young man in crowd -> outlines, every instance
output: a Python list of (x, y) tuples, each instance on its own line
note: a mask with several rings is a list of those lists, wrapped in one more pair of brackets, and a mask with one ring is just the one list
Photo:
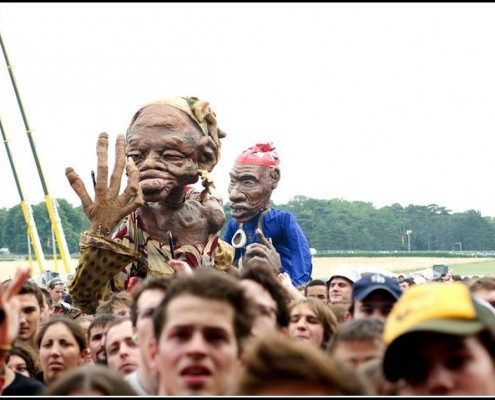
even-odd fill
[(415, 284), (415, 282), (413, 278), (411, 277), (407, 277), (409, 278), (405, 278), (401, 281), (399, 281), (399, 285), (402, 291), (404, 292), (410, 288), (411, 286)]
[(272, 271), (259, 265), (253, 265), (243, 269), (240, 276), (240, 284), (256, 306), (257, 315), (252, 327), (251, 334), (254, 337), (262, 336), (270, 332), (287, 332), (289, 321), (289, 317), (288, 304), (290, 299), (286, 290)]
[(384, 340), (386, 347), (383, 364), (385, 376), (389, 381), (400, 381), (399, 394), (407, 396), (495, 396), (495, 316), (493, 308), (488, 304), (472, 295), (464, 284), (460, 282), (448, 283), (431, 283), (413, 286), (399, 299), (385, 323)]
[(375, 318), (358, 318), (358, 319), (346, 321), (339, 326), (335, 335), (333, 336), (329, 346), (329, 351), (331, 355), (353, 366), (357, 366), (370, 360), (382, 358), (384, 350), (383, 335), (384, 325), (383, 321)]
[(17, 340), (26, 345), (38, 355), (38, 350), (36, 340), (40, 327), (41, 317), (41, 313), (44, 303), (43, 294), (39, 286), (35, 283), (27, 281), (22, 284), (17, 297), (21, 305), (20, 309), (19, 328)]
[(142, 364), (141, 354), (137, 343), (133, 337), (133, 329), (131, 319), (125, 318), (118, 318), (109, 325), (106, 333), (105, 344), (106, 363), (109, 368), (125, 376), (137, 370)]
[(114, 320), (118, 318), (117, 316), (110, 314), (96, 314), (93, 320), (89, 326), (87, 332), (88, 342), (88, 346), (90, 350), (91, 357), (94, 363), (106, 365), (106, 361), (105, 344), (106, 334), (109, 326)]
[(108, 300), (101, 302), (98, 306), (96, 310), (96, 314), (112, 314), (118, 317), (130, 317), (130, 310), (132, 302), (130, 297), (126, 291), (120, 291), (122, 292), (113, 293)]
[(151, 277), (143, 280), (141, 284), (135, 287), (131, 293), (132, 302), (130, 313), (135, 337), (141, 353), (142, 362), (138, 369), (126, 376), (126, 380), (134, 389), (138, 395), (145, 396), (150, 396), (158, 394), (158, 374), (150, 369), (149, 358), (149, 343), (153, 336), (153, 324), (152, 317), (155, 310), (158, 307), (165, 296), (172, 279), (165, 277)]
[(52, 298), (49, 291), (44, 287), (40, 287), (41, 292), (42, 290), (43, 298), (43, 306), (41, 312), (41, 323), (43, 323), (47, 321), (54, 312), (55, 308)]
[(237, 382), (243, 351), (244, 341), (249, 337), (255, 316), (255, 308), (236, 278), (212, 269), (199, 269), (192, 274), (177, 276), (168, 288), (166, 296), (153, 315), (154, 339), (150, 341), (150, 353), (151, 368), (159, 373), (159, 386), (158, 395), (185, 395), (218, 396), (227, 394)]
[(329, 304), (328, 293), (327, 287), (324, 281), (319, 279), (314, 279), (307, 283), (305, 290), (305, 297), (310, 298), (316, 298), (320, 300), (325, 304)]
[(329, 304), (344, 303), (351, 303), (352, 299), (352, 289), (355, 282), (361, 278), (360, 272), (351, 267), (343, 266), (339, 266), (327, 281), (327, 285)]
[[(27, 281), (30, 271), (28, 266), (18, 267), (15, 277), (7, 282), (2, 283), (3, 290), (0, 294), (0, 335), (2, 347), (0, 353), (1, 376), (0, 380), (2, 384), (1, 393), (4, 396), (10, 396), (14, 397), (23, 396), (36, 396), (45, 394), (46, 386), (36, 378), (29, 378), (11, 369), (7, 364), (10, 348), (16, 339), (22, 333), (25, 344), (29, 346), (33, 332), (38, 332), (39, 328), (40, 310), (42, 302), (42, 294), (37, 285)], [(19, 330), (19, 322), (22, 321), (22, 326)]]
[(365, 276), (354, 283), (352, 294), (352, 303), (349, 309), (348, 315), (346, 319), (371, 318), (376, 318), (385, 321), (390, 313), (394, 305), (403, 293), (397, 280), (393, 277), (380, 274), (372, 273)]

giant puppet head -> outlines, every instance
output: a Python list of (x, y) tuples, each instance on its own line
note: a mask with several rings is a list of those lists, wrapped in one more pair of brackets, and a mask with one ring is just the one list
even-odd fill
[(230, 181), (228, 189), (232, 217), (238, 222), (241, 223), (248, 221), (261, 210), (268, 208), (272, 192), (277, 187), (280, 177), (280, 171), (279, 166), (280, 160), (275, 148), (271, 143), (261, 143), (253, 146), (244, 151), (236, 158), (235, 163), (230, 173)]
[(171, 197), (181, 199), (184, 186), (197, 182), (200, 175), (205, 181), (209, 173), (219, 160), (221, 144), (220, 139), (226, 136), (224, 132), (218, 129), (215, 114), (210, 108), (208, 102), (200, 100), (194, 97), (176, 97), (163, 99), (146, 104), (137, 111), (130, 122), (127, 132), (127, 156), (133, 158), (136, 165), (140, 171), (140, 185), (142, 189), (144, 200), (150, 202), (159, 202)]

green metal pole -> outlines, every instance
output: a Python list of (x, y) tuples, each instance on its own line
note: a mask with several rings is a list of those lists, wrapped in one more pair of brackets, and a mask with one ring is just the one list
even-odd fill
[(36, 150), (31, 130), (28, 123), (24, 109), (16, 83), (12, 68), (5, 48), (3, 40), (0, 33), (0, 43), (15, 93), (20, 110), (36, 165), (43, 189), (45, 196), (45, 201), (52, 224), (52, 228), (55, 233), (61, 256), (67, 273), (70, 272), (69, 252), (62, 226), (56, 209), (57, 205), (52, 200), (49, 195), (48, 190), (39, 159)]
[[(30, 205), (26, 204), (23, 193), (17, 173), (6, 135), (1, 118), (0, 119), (0, 128), (11, 167), (21, 202), (21, 207), (27, 227), (27, 231), (33, 247), (40, 271), (41, 273), (45, 268), (45, 259), (33, 215)], [(28, 242), (28, 249), (30, 254), (30, 248)]]

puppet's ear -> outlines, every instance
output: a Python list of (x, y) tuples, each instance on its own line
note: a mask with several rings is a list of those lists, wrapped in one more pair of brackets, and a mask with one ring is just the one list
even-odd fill
[(199, 166), (199, 169), (203, 169), (211, 172), (214, 167), (217, 163), (219, 158), (220, 153), (220, 149), (214, 142), (211, 137), (203, 136), (200, 142), (198, 162)]
[(274, 190), (278, 185), (280, 178), (280, 169), (277, 167), (273, 167), (275, 168), (271, 168), (270, 173), (270, 177), (272, 181), (272, 190)]

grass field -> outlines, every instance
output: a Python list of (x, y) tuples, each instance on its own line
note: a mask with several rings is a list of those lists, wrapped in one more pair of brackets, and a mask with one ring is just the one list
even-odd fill
[(452, 269), (454, 274), (465, 275), (495, 275), (495, 260), (488, 261), (475, 263), (470, 263), (455, 265)]
[[(442, 258), (420, 257), (315, 257), (313, 260), (313, 278), (327, 279), (338, 266), (348, 266), (353, 267), (362, 272), (378, 270), (383, 270), (395, 273), (403, 273), (406, 275), (412, 272), (429, 268), (436, 264), (445, 264), (451, 267), (454, 274), (465, 275), (495, 275), (495, 258)], [(21, 265), (29, 264), (28, 260), (18, 260), (16, 261), (0, 261), (0, 280), (4, 280), (14, 276), (16, 268)], [(65, 277), (65, 269), (61, 260), (58, 260), (55, 267), (53, 260), (47, 260), (47, 268), (59, 272)], [(35, 279), (39, 274), (39, 268), (37, 262), (33, 261), (30, 264), (32, 269), (32, 275)], [(77, 259), (72, 259), (71, 271), (72, 273), (77, 264)]]
[(351, 266), (362, 272), (377, 270), (381, 269), (395, 273), (402, 273), (406, 276), (412, 272), (426, 269), (431, 267), (436, 264), (444, 264), (450, 266), (454, 274), (465, 275), (495, 275), (495, 258), (454, 258), (420, 257), (329, 257), (313, 259), (313, 277), (327, 279), (338, 266)]

